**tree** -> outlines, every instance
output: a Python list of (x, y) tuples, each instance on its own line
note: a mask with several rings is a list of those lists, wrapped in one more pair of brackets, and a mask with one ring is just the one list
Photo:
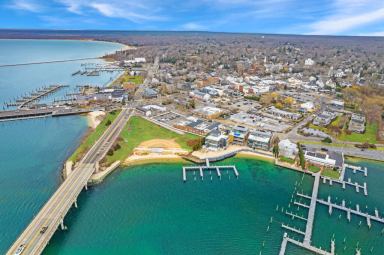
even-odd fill
[(297, 143), (298, 148), (299, 152), (298, 151), (299, 155), (300, 165), (303, 170), (305, 169), (305, 159), (303, 150), (300, 144), (301, 143)]
[(105, 126), (107, 126), (111, 125), (112, 121), (111, 123), (111, 120), (107, 120), (107, 123), (106, 121)]
[(332, 139), (329, 137), (327, 137), (323, 139), (322, 142), (325, 143), (332, 143)]
[(272, 149), (275, 158), (278, 158), (279, 156), (279, 148), (278, 144), (275, 144), (273, 147), (273, 151)]

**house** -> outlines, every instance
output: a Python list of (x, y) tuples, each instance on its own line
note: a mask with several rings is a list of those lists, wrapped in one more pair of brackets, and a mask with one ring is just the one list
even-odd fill
[(223, 134), (218, 130), (212, 130), (205, 139), (205, 146), (207, 149), (215, 151), (220, 149), (224, 149), (227, 147), (228, 143), (228, 136), (227, 136)]
[(292, 142), (288, 139), (284, 139), (286, 140), (281, 140), (278, 145), (279, 149), (279, 155), (282, 156), (289, 158), (294, 159), (298, 153), (298, 149), (297, 144), (296, 144)]
[(155, 90), (150, 88), (145, 88), (143, 93), (143, 97), (146, 98), (156, 98), (158, 94), (159, 93)]
[(197, 99), (205, 101), (207, 101), (212, 97), (209, 94), (201, 92), (202, 91), (195, 90), (190, 92), (190, 96)]
[(344, 157), (343, 153), (340, 153), (331, 151), (327, 152), (321, 151), (314, 151), (306, 150), (304, 154), (305, 160), (315, 165), (339, 169), (342, 169), (344, 165)]
[(264, 150), (269, 151), (270, 149), (272, 134), (271, 132), (267, 131), (254, 131), (249, 134), (247, 142), (248, 146), (253, 149), (260, 149)]
[(323, 112), (316, 116), (314, 120), (313, 119), (313, 124), (317, 126), (327, 126), (338, 116), (335, 113), (327, 111), (323, 111)]
[(231, 132), (230, 135), (233, 140), (232, 141), (233, 144), (244, 145), (245, 142), (248, 136), (248, 128), (243, 126), (239, 126), (239, 125), (235, 127), (234, 127)]
[(366, 119), (364, 115), (353, 113), (350, 120), (348, 127), (348, 130), (352, 132), (360, 133), (364, 133), (365, 129), (365, 125)]
[(300, 105), (300, 111), (305, 113), (308, 112), (312, 112), (314, 109), (314, 103), (310, 101), (303, 103)]

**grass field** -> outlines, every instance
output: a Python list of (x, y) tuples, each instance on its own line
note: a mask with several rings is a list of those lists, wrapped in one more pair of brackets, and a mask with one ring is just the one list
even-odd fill
[[(377, 143), (377, 139), (378, 125), (375, 123), (369, 123), (366, 125), (366, 129), (363, 134), (355, 133), (347, 134), (346, 131), (346, 126), (345, 124), (341, 134), (337, 136), (336, 135), (336, 138), (341, 141), (356, 142), (364, 143), (366, 142), (370, 143), (375, 144)], [(330, 127), (335, 126), (339, 126), (341, 124), (342, 118), (343, 117), (337, 117), (329, 126), (329, 127), (324, 127), (316, 126), (311, 123), (309, 127), (313, 129), (319, 130), (332, 136), (335, 136), (331, 131)]]
[(295, 162), (295, 160), (293, 159), (282, 156), (279, 158), (280, 161), (292, 164), (296, 163)]
[(85, 138), (81, 144), (71, 156), (70, 156), (68, 160), (75, 162), (81, 159), (81, 158), (92, 146), (101, 136), (108, 127), (107, 123), (111, 122), (115, 121), (114, 120), (118, 115), (120, 111), (113, 111), (115, 112), (108, 113), (104, 119), (97, 127), (94, 131), (89, 133)]
[(115, 85), (122, 85), (123, 83), (130, 82), (136, 84), (136, 85), (143, 84), (144, 80), (144, 77), (142, 76), (132, 76), (127, 72), (126, 72), (120, 76), (117, 80), (112, 83)]
[(180, 145), (180, 147), (188, 151), (192, 151), (192, 149), (187, 143), (192, 140), (200, 139), (201, 137), (189, 134), (181, 135), (159, 126), (152, 123), (140, 117), (132, 116), (128, 122), (120, 135), (118, 144), (122, 147), (114, 152), (113, 155), (107, 155), (105, 163), (108, 165), (118, 160), (122, 161), (130, 155), (132, 154), (134, 148), (143, 142), (154, 139), (168, 139), (173, 141)]
[(365, 133), (361, 134), (355, 133), (353, 133), (349, 135), (344, 132), (338, 137), (338, 139), (344, 141), (357, 142), (364, 143), (366, 142), (370, 143), (375, 144), (377, 143), (377, 137), (378, 125), (375, 123), (369, 123), (371, 124), (367, 124), (366, 128)]
[(311, 166), (308, 167), (308, 170), (314, 173), (316, 173), (320, 171), (320, 168), (316, 166), (311, 165)]
[(340, 175), (339, 171), (336, 171), (332, 169), (327, 168), (322, 171), (322, 176), (331, 177), (329, 178), (337, 179), (341, 176)]

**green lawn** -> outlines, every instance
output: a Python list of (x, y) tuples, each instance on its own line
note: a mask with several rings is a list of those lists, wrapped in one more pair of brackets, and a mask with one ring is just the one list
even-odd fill
[(339, 171), (336, 171), (332, 169), (327, 168), (322, 171), (322, 176), (328, 177), (330, 178), (337, 179), (341, 176), (340, 175)]
[(361, 134), (355, 133), (353, 133), (349, 135), (343, 132), (338, 138), (340, 140), (354, 142), (358, 142), (363, 143), (367, 142), (372, 144), (376, 144), (377, 142), (377, 137), (378, 125), (375, 123), (369, 123), (371, 124), (367, 124), (366, 128), (365, 133)]
[(75, 162), (81, 159), (81, 158), (92, 146), (101, 136), (108, 127), (107, 122), (113, 122), (114, 120), (118, 115), (120, 111), (114, 111), (112, 112), (107, 114), (103, 121), (99, 124), (95, 130), (88, 134), (81, 144), (76, 150), (69, 158), (68, 160)]
[(296, 163), (295, 162), (295, 160), (287, 157), (281, 156), (279, 159), (280, 161), (292, 164)]
[(155, 124), (140, 117), (132, 116), (128, 122), (120, 135), (119, 140), (120, 149), (114, 151), (113, 155), (106, 157), (106, 164), (109, 165), (115, 161), (120, 160), (122, 161), (130, 155), (132, 154), (134, 148), (138, 146), (142, 142), (154, 139), (171, 139), (180, 145), (180, 147), (188, 151), (192, 151), (192, 149), (187, 143), (192, 140), (200, 139), (200, 137), (195, 135), (189, 134), (181, 135), (159, 126)]
[[(367, 124), (365, 132), (363, 134), (355, 133), (348, 134), (345, 132), (346, 125), (344, 128), (342, 132), (339, 136), (336, 137), (338, 140), (352, 142), (356, 142), (363, 143), (367, 142), (372, 144), (376, 144), (377, 143), (377, 139), (378, 125), (375, 123), (370, 123), (368, 124)], [(334, 136), (328, 127), (324, 127), (316, 126), (311, 123), (308, 128), (310, 128), (322, 131), (333, 136)], [(330, 125), (329, 127), (332, 126), (338, 126), (340, 123), (341, 117), (337, 117)]]
[(311, 166), (308, 167), (308, 170), (314, 173), (316, 173), (320, 171), (320, 168), (316, 166), (311, 165)]

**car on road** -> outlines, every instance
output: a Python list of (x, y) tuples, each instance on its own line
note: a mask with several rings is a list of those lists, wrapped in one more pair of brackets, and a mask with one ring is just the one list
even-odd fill
[(48, 227), (46, 226), (45, 226), (41, 228), (40, 233), (40, 234), (44, 234), (46, 231)]
[(23, 252), (25, 248), (25, 244), (21, 244), (17, 249), (14, 254), (15, 255), (19, 255), (23, 253), (21, 252)]

